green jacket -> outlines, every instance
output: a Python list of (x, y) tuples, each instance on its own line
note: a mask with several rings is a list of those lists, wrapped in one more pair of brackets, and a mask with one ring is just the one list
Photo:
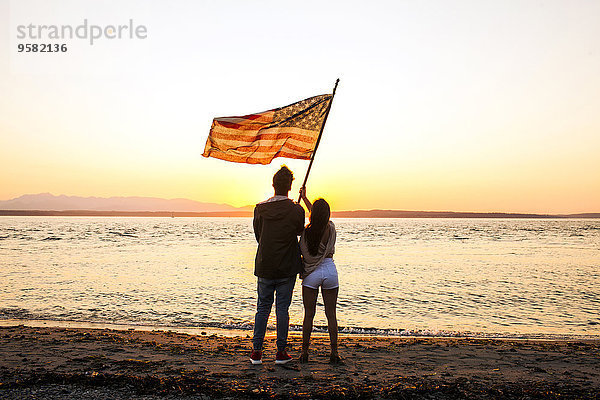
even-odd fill
[(302, 264), (298, 241), (298, 237), (304, 229), (305, 213), (303, 208), (285, 196), (276, 196), (266, 201), (255, 205), (253, 227), (258, 246), (255, 262), (255, 269), (254, 274), (258, 277), (270, 279), (279, 279), (291, 277), (299, 273), (302, 269)]

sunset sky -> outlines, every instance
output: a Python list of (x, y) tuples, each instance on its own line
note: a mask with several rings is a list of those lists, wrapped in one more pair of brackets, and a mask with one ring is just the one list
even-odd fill
[[(336, 210), (367, 209), (437, 210), (557, 213), (600, 212), (600, 1), (586, 1), (302, 1), (60, 1), (0, 0), (0, 200), (38, 192), (83, 196), (142, 196), (189, 199), (242, 206), (259, 202), (272, 194), (271, 176), (282, 164), (288, 165), (296, 175), (292, 194), (295, 198), (309, 162), (278, 158), (268, 166), (237, 164), (201, 157), (213, 117), (249, 114), (289, 104), (304, 98), (330, 92), (337, 77), (340, 83), (308, 184), (309, 197), (326, 197)], [(147, 27), (147, 39), (98, 40), (93, 46), (83, 39), (25, 40), (16, 38), (18, 24), (82, 24), (83, 20), (100, 25), (128, 23), (130, 19)], [(17, 53), (18, 43), (68, 43), (67, 53)]]

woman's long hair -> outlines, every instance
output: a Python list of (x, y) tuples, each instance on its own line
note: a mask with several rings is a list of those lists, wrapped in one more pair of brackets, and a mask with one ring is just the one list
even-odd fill
[(305, 233), (308, 250), (311, 255), (316, 256), (318, 253), (320, 243), (330, 218), (330, 206), (324, 199), (320, 198), (313, 203), (309, 219), (309, 223), (305, 229)]

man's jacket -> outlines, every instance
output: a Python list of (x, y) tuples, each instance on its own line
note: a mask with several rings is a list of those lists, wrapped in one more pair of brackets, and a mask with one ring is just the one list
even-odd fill
[(298, 241), (298, 237), (303, 231), (305, 219), (305, 213), (303, 208), (285, 196), (276, 196), (262, 203), (257, 204), (254, 210), (254, 217), (253, 224), (255, 236), (258, 243), (258, 248), (255, 260), (255, 269), (254, 274), (259, 277), (270, 279), (280, 279), (294, 276), (302, 270), (302, 264)]

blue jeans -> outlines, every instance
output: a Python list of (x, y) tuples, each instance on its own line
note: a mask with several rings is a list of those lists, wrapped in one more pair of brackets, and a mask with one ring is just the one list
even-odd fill
[(289, 326), (289, 309), (296, 280), (296, 275), (290, 278), (274, 279), (258, 278), (257, 290), (258, 294), (257, 309), (255, 320), (253, 342), (253, 349), (257, 351), (262, 351), (264, 338), (266, 333), (267, 324), (274, 299), (274, 293), (276, 293), (276, 310), (277, 332), (277, 339), (276, 343), (278, 352), (286, 349)]

